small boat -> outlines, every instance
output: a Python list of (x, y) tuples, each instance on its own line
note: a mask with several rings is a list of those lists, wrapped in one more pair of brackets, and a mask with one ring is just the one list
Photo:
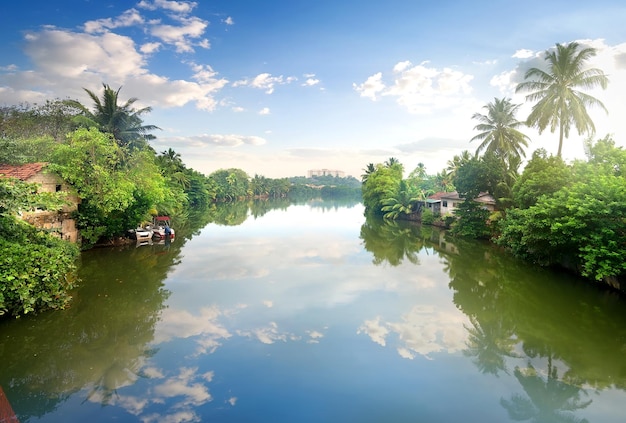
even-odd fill
[(142, 240), (147, 240), (152, 239), (153, 235), (153, 231), (151, 227), (150, 226), (144, 227), (140, 227), (140, 226), (135, 229), (133, 229), (129, 230), (130, 236), (130, 237), (139, 241)]
[(171, 219), (167, 216), (159, 216), (154, 219), (154, 225), (152, 230), (153, 234), (152, 237), (156, 239), (163, 240), (167, 238), (172, 239), (175, 237), (175, 232), (173, 228), (171, 228), (170, 223)]

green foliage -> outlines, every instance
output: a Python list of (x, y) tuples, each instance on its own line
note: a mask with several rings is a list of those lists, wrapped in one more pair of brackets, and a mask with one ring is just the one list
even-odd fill
[(49, 166), (76, 190), (82, 201), (78, 209), (77, 223), (83, 237), (84, 247), (88, 247), (102, 237), (110, 237), (124, 234), (127, 229), (134, 227), (148, 216), (148, 211), (167, 201), (173, 211), (180, 210), (184, 193), (172, 192), (154, 161), (154, 157), (149, 151), (136, 150), (127, 154), (109, 135), (92, 128), (77, 130), (69, 135), (67, 143), (58, 145), (53, 155), (53, 162)]
[(103, 84), (102, 100), (92, 91), (84, 89), (94, 103), (94, 111), (90, 110), (79, 102), (74, 100), (65, 101), (66, 105), (77, 110), (79, 114), (74, 118), (74, 122), (84, 128), (96, 128), (103, 132), (111, 134), (120, 146), (131, 150), (148, 148), (148, 140), (156, 138), (149, 133), (159, 128), (154, 125), (144, 125), (141, 116), (151, 111), (151, 107), (145, 107), (137, 110), (133, 106), (138, 99), (132, 97), (123, 104), (118, 104), (120, 88), (113, 90), (108, 84)]
[(503, 176), (506, 172), (506, 167), (502, 161), (492, 154), (488, 154), (482, 157), (474, 157), (463, 162), (455, 172), (455, 176), (454, 183), (461, 198), (477, 198), (481, 192), (487, 192), (493, 195), (499, 182), (503, 181)]
[(421, 200), (424, 200), (419, 195), (415, 187), (408, 184), (406, 180), (402, 180), (399, 184), (396, 194), (382, 200), (383, 207), (381, 209), (384, 218), (393, 220), (398, 219), (410, 219), (421, 210)]
[(511, 160), (517, 162), (525, 155), (523, 147), (527, 147), (529, 138), (517, 129), (524, 124), (515, 118), (515, 114), (520, 106), (512, 104), (510, 100), (506, 98), (502, 99), (495, 98), (493, 102), (483, 107), (489, 112), (485, 115), (475, 113), (472, 117), (480, 122), (474, 129), (481, 132), (469, 141), (482, 141), (477, 150), (477, 154), (483, 150), (489, 154), (493, 154), (508, 164)]
[(492, 232), (488, 222), (490, 212), (479, 203), (471, 200), (467, 200), (461, 203), (460, 203), (455, 212), (458, 219), (452, 227), (452, 233), (458, 236), (479, 239), (490, 239)]
[(78, 250), (76, 246), (39, 231), (33, 227), (10, 216), (0, 216), (0, 252), (0, 266), (3, 270), (0, 274), (0, 314), (5, 313), (15, 316), (43, 310), (64, 308), (71, 298), (69, 292), (74, 286), (74, 280), (75, 262), (78, 256)]
[[(74, 127), (72, 121), (75, 114), (70, 106), (69, 108), (63, 101), (57, 100), (49, 100), (41, 105), (22, 104), (17, 106), (0, 107), (0, 139), (13, 140), (27, 140), (43, 138), (50, 138), (55, 141), (62, 141), (67, 133), (71, 131)], [(26, 158), (20, 162), (34, 161), (39, 161), (39, 158)], [(0, 160), (0, 162), (7, 162), (4, 160)]]
[(626, 274), (626, 222), (626, 181), (618, 165), (626, 160), (626, 153), (620, 148), (611, 147), (611, 143), (603, 139), (588, 163), (577, 162), (573, 168), (573, 181), (550, 195), (539, 196), (535, 204), (525, 209), (511, 209), (500, 224), (501, 235), (496, 242), (511, 249), (516, 256), (544, 265), (559, 265), (568, 264), (579, 269), (582, 275), (598, 281), (607, 278)]
[(47, 192), (38, 192), (39, 184), (23, 182), (17, 179), (5, 178), (0, 178), (0, 215), (12, 215), (24, 211), (32, 211), (36, 209), (49, 210), (60, 210), (66, 203), (66, 193), (62, 192), (57, 192), (53, 193)]
[(249, 177), (243, 170), (234, 168), (228, 169), (220, 169), (210, 174), (209, 177), (214, 183), (216, 188), (216, 200), (221, 201), (233, 201), (239, 199), (243, 199), (249, 196), (251, 192), (249, 190)]
[(608, 77), (599, 69), (586, 67), (586, 62), (598, 53), (595, 48), (581, 48), (577, 41), (564, 45), (557, 43), (554, 50), (545, 52), (546, 70), (533, 67), (526, 72), (524, 81), (517, 86), (516, 92), (525, 91), (532, 92), (525, 98), (530, 101), (537, 101), (527, 119), (527, 125), (537, 127), (540, 133), (548, 127), (552, 133), (559, 127), (559, 144), (557, 156), (561, 157), (563, 139), (569, 137), (570, 130), (573, 125), (579, 134), (595, 132), (595, 127), (587, 111), (588, 106), (598, 106), (606, 111), (605, 107), (601, 101), (580, 91), (581, 88), (588, 89), (599, 87), (605, 89), (608, 83)]
[(527, 208), (537, 203), (537, 200), (542, 196), (552, 194), (568, 184), (571, 178), (571, 171), (561, 158), (554, 156), (547, 156), (547, 152), (543, 149), (539, 149), (533, 153), (532, 157), (526, 166), (522, 174), (513, 187), (512, 193), (515, 206), (522, 208)]
[(403, 166), (394, 158), (390, 158), (384, 165), (380, 164), (376, 165), (374, 171), (369, 173), (362, 185), (362, 192), (363, 202), (367, 210), (373, 213), (383, 215), (382, 207), (386, 207), (385, 200), (396, 196), (402, 180)]
[(436, 216), (434, 214), (430, 209), (422, 209), (421, 214), (421, 221), (423, 224), (432, 225), (435, 221)]

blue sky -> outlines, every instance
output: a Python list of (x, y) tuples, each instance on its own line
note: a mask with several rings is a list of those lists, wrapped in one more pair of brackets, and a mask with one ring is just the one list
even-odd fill
[[(359, 178), (365, 165), (397, 157), (409, 172), (422, 161), (431, 175), (441, 170), (456, 153), (476, 149), (473, 115), (495, 97), (508, 97), (522, 105), (518, 118), (524, 121), (531, 107), (514, 89), (528, 67), (543, 65), (543, 53), (558, 43), (576, 41), (599, 49), (591, 65), (603, 69), (611, 81), (607, 90), (590, 92), (605, 103), (610, 115), (592, 109), (598, 136), (613, 134), (618, 145), (626, 145), (625, 101), (626, 83), (626, 34), (623, 30), (626, 4), (620, 0), (574, 1), (451, 1), (385, 0), (254, 1), (224, 0), (187, 2), (162, 0), (118, 1), (72, 0), (53, 1), (34, 0), (4, 3), (0, 15), (0, 105), (42, 102), (49, 98), (72, 98), (91, 105), (82, 88), (100, 92), (103, 82), (121, 90), (120, 98), (139, 97), (140, 105), (154, 108), (144, 121), (159, 126), (153, 146), (158, 151), (174, 148), (188, 166), (207, 174), (221, 168), (237, 167), (249, 173), (273, 177), (305, 175), (308, 169), (337, 169)], [(558, 135), (525, 127), (524, 131), (532, 140), (526, 156), (541, 146), (556, 154)], [(565, 159), (584, 158), (582, 143), (585, 137), (573, 132), (563, 147)]]

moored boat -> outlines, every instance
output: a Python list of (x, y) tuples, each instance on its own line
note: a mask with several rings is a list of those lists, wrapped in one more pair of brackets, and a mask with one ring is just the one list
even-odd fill
[(170, 225), (171, 219), (167, 216), (159, 216), (154, 219), (153, 233), (152, 238), (163, 240), (167, 238), (173, 239), (175, 237), (175, 233), (174, 229)]
[(153, 236), (153, 230), (149, 227), (136, 227), (138, 228), (129, 230), (130, 237), (139, 241), (142, 240), (148, 240), (152, 238)]

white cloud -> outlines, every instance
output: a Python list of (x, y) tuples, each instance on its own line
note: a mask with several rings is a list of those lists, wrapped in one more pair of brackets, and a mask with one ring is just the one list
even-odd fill
[(152, 35), (162, 40), (164, 43), (174, 45), (177, 52), (181, 52), (190, 53), (194, 51), (193, 46), (196, 45), (204, 48), (208, 48), (210, 44), (205, 40), (195, 44), (190, 40), (199, 38), (203, 35), (208, 24), (208, 22), (197, 17), (181, 17), (177, 20), (182, 24), (178, 26), (166, 24), (155, 24), (149, 30)]
[(306, 79), (302, 86), (312, 86), (316, 85), (320, 83), (320, 80), (315, 77), (317, 75), (313, 74), (304, 74), (304, 76)]
[(249, 86), (254, 88), (263, 89), (268, 94), (272, 94), (274, 91), (276, 85), (288, 84), (298, 79), (294, 77), (290, 77), (284, 78), (282, 75), (278, 76), (273, 76), (268, 73), (263, 73), (258, 75), (252, 79), (246, 79), (235, 81), (233, 84), (234, 87), (243, 86)]
[(376, 74), (369, 77), (363, 84), (357, 85), (353, 83), (353, 87), (362, 97), (371, 98), (372, 100), (376, 100), (378, 94), (384, 91), (386, 87), (382, 82), (382, 73), (380, 72)]
[(279, 332), (278, 325), (274, 322), (270, 322), (268, 326), (255, 329), (248, 331), (238, 331), (237, 334), (241, 336), (247, 336), (245, 337), (255, 338), (264, 344), (272, 344), (279, 340), (284, 342), (288, 339), (294, 339), (294, 336), (289, 334), (285, 332)]
[(361, 96), (376, 100), (381, 96), (388, 96), (395, 97), (398, 104), (404, 107), (411, 113), (420, 114), (431, 113), (436, 110), (458, 108), (471, 101), (470, 95), (472, 88), (470, 84), (474, 76), (449, 68), (438, 69), (426, 66), (428, 62), (414, 66), (408, 60), (396, 64), (393, 68), (393, 82), (389, 85), (383, 82), (382, 72), (379, 72), (371, 76), (361, 85), (352, 84), (354, 88)]
[(161, 43), (157, 42), (151, 42), (143, 44), (140, 48), (140, 51), (145, 54), (150, 54), (155, 53), (159, 50), (162, 45)]
[(15, 67), (11, 68), (12, 72), (0, 74), (0, 87), (3, 87), (3, 101), (15, 104), (26, 101), (31, 102), (40, 102), (43, 98), (68, 97), (82, 101), (91, 102), (81, 87), (97, 92), (104, 80), (113, 87), (125, 86), (122, 95), (139, 98), (143, 104), (158, 105), (162, 107), (178, 107), (193, 102), (199, 110), (213, 111), (217, 105), (214, 95), (228, 83), (227, 79), (219, 78), (214, 70), (209, 66), (192, 65), (193, 77), (197, 82), (182, 80), (172, 80), (152, 73), (148, 70), (144, 54), (151, 54), (160, 48), (160, 43), (146, 43), (137, 50), (134, 41), (129, 37), (109, 32), (94, 34), (81, 33), (53, 28), (45, 28), (40, 31), (27, 33), (25, 37), (25, 51), (33, 64), (33, 70), (19, 70)]
[(380, 323), (381, 319), (379, 316), (372, 320), (367, 320), (358, 328), (357, 333), (358, 334), (364, 333), (368, 335), (372, 341), (382, 346), (386, 346), (386, 337), (389, 333), (388, 329)]
[(53, 29), (46, 29), (40, 32), (27, 34), (25, 51), (35, 65), (44, 75), (46, 79), (78, 78), (96, 76), (99, 81), (106, 75), (109, 80), (123, 80), (129, 77), (138, 76), (148, 73), (145, 68), (146, 63), (142, 55), (136, 51), (134, 42), (131, 38), (111, 33), (106, 33), (99, 35), (93, 35)]
[(234, 25), (234, 21), (232, 17), (228, 16), (230, 17), (228, 17), (223, 21), (228, 25)]
[(90, 33), (98, 33), (121, 27), (128, 27), (136, 25), (140, 25), (144, 23), (144, 19), (136, 9), (129, 9), (116, 18), (115, 19), (109, 18), (100, 19), (92, 21), (87, 21), (84, 25), (85, 32)]
[(154, 388), (154, 394), (159, 397), (168, 398), (183, 396), (185, 400), (184, 403), (198, 406), (210, 401), (213, 399), (207, 388), (201, 383), (197, 382), (193, 382), (196, 376), (197, 368), (181, 368), (180, 374), (165, 380), (162, 384), (158, 385)]
[(463, 326), (467, 319), (463, 314), (457, 311), (450, 312), (438, 309), (432, 306), (425, 306), (419, 305), (413, 307), (409, 312), (403, 315), (399, 322), (382, 322), (380, 317), (365, 321), (356, 333), (366, 333), (372, 341), (382, 346), (386, 346), (388, 334), (397, 334), (399, 344), (396, 346), (396, 350), (402, 358), (412, 359), (418, 354), (430, 359), (430, 354), (437, 352), (445, 352), (452, 353), (462, 350), (465, 345), (466, 333)]
[(512, 57), (515, 58), (523, 59), (527, 59), (532, 57), (535, 56), (535, 52), (531, 50), (525, 49), (520, 49), (515, 52)]
[(155, 0), (151, 1), (147, 0), (141, 0), (137, 5), (138, 7), (150, 10), (164, 9), (173, 12), (184, 14), (190, 13), (197, 5), (197, 2), (182, 1), (160, 0)]
[(190, 144), (195, 147), (206, 147), (212, 145), (216, 146), (235, 147), (239, 146), (243, 144), (257, 146), (263, 145), (267, 142), (263, 137), (234, 134), (203, 134), (201, 135), (192, 136), (181, 138), (172, 138), (163, 141), (176, 143), (179, 142), (185, 142)]
[(257, 113), (260, 115), (267, 115), (271, 114), (270, 109), (268, 107), (264, 107)]
[(222, 326), (218, 320), (222, 313), (217, 307), (208, 307), (201, 309), (199, 314), (194, 315), (187, 311), (173, 309), (169, 308), (163, 311), (162, 319), (158, 325), (154, 343), (157, 344), (170, 341), (177, 338), (187, 338), (201, 335), (205, 338), (218, 339), (228, 339), (231, 335), (227, 329)]

